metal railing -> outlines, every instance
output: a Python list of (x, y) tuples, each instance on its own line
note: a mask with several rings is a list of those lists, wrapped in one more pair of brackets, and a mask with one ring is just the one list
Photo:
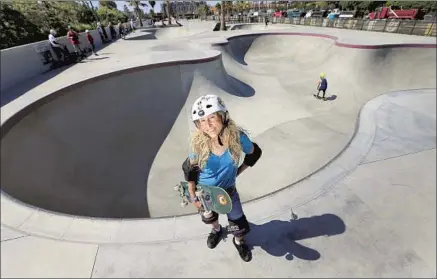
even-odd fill
[[(379, 19), (375, 20), (363, 19), (339, 19), (317, 18), (286, 18), (268, 17), (269, 24), (288, 24), (333, 28), (334, 28), (369, 31), (394, 33), (414, 35), (425, 36), (431, 36), (436, 37), (436, 33), (437, 25), (436, 21), (391, 19)], [(248, 17), (246, 16), (241, 16), (239, 17), (225, 17), (227, 24), (250, 23), (265, 23), (265, 17), (261, 16)], [(207, 20), (219, 20), (219, 17), (213, 17), (209, 16)]]

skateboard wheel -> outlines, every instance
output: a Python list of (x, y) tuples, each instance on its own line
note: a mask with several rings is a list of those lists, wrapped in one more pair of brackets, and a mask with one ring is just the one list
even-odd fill
[(209, 211), (205, 211), (203, 214), (205, 218), (209, 218), (212, 217), (212, 211), (208, 210)]

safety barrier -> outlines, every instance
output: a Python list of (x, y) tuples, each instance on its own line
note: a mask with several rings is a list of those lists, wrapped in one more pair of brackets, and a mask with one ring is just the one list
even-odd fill
[[(370, 31), (394, 33), (414, 35), (425, 36), (436, 36), (437, 23), (435, 21), (415, 20), (389, 19), (379, 19), (375, 20), (363, 19), (339, 19), (317, 18), (284, 18), (268, 17), (271, 24), (287, 24), (300, 25), (335, 28)], [(266, 18), (261, 16), (249, 17), (241, 16), (239, 17), (226, 18), (226, 22), (230, 24), (239, 23), (263, 23)], [(211, 16), (209, 19), (213, 20)]]

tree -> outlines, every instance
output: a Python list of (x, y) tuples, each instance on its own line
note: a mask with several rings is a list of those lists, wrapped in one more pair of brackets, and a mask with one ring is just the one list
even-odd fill
[(156, 5), (156, 1), (148, 1), (148, 2), (151, 7), (154, 13), (154, 6)]
[(100, 22), (100, 18), (98, 16), (96, 12), (96, 9), (95, 9), (93, 4), (92, 1), (83, 1), (89, 3), (89, 6), (93, 13), (96, 18), (97, 21)]
[(41, 40), (46, 39), (48, 35), (43, 33), (37, 25), (33, 23), (23, 14), (19, 11), (13, 8), (10, 4), (6, 3), (2, 3), (0, 6), (0, 12), (2, 16), (2, 20), (0, 22), (0, 48), (3, 49), (13, 47), (19, 45), (26, 44)]
[(144, 26), (143, 25), (141, 18), (141, 12), (140, 5), (141, 7), (145, 7), (149, 6), (145, 3), (140, 2), (142, 1), (125, 1), (129, 4), (127, 5), (134, 7), (134, 11), (139, 19), (140, 23), (140, 26)]
[(112, 9), (117, 9), (117, 5), (115, 1), (99, 1), (100, 8), (101, 7), (106, 7)]
[(435, 1), (386, 1), (386, 6), (392, 6), (401, 7), (404, 9), (410, 9), (414, 8), (419, 9), (425, 9), (429, 11), (435, 11), (436, 9), (436, 5)]
[(315, 2), (308, 2), (305, 6), (306, 9), (308, 10), (315, 9), (316, 5)]
[(126, 4), (123, 6), (123, 12), (130, 20), (133, 16), (133, 13), (129, 10)]
[(106, 25), (110, 22), (114, 23), (115, 22), (121, 21), (122, 22), (126, 22), (128, 19), (127, 15), (117, 9), (114, 10), (114, 9), (103, 6), (104, 7), (100, 7), (97, 11), (98, 16), (102, 19), (102, 25)]
[(327, 1), (318, 1), (315, 3), (317, 8), (322, 9), (326, 9), (329, 5)]
[(85, 1), (66, 2), (44, 1), (36, 1), (32, 2), (26, 1), (14, 1), (0, 5), (2, 17), (2, 21), (0, 21), (1, 30), (1, 44), (2, 48), (46, 40), (50, 30), (53, 29), (61, 36), (66, 34), (68, 25), (70, 25), (76, 30), (81, 32), (87, 29), (93, 29), (96, 17), (93, 11)]
[(196, 12), (196, 13), (202, 17), (206, 17), (207, 14), (209, 14), (209, 8), (207, 4), (201, 4), (197, 7)]
[(225, 4), (224, 2), (226, 1), (221, 1), (220, 8), (221, 13), (220, 18), (220, 29), (221, 31), (225, 31), (226, 30), (225, 23), (225, 19), (224, 8)]
[(171, 8), (170, 1), (168, 0), (166, 0), (164, 6), (166, 15), (168, 19), (168, 23), (169, 25), (173, 24), (171, 22), (171, 10), (170, 12)]

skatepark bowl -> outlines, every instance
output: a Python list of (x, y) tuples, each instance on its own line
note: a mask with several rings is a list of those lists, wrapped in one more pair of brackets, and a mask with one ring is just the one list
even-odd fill
[[(3, 193), (25, 204), (57, 213), (100, 218), (122, 218), (126, 219), (171, 217), (196, 213), (193, 206), (180, 207), (180, 198), (173, 188), (183, 177), (181, 165), (188, 153), (189, 135), (193, 127), (190, 121), (190, 107), (194, 99), (208, 92), (221, 96), (229, 108), (231, 117), (250, 132), (249, 136), (263, 148), (263, 156), (254, 169), (239, 177), (238, 188), (243, 202), (253, 201), (301, 181), (324, 167), (341, 153), (355, 134), (359, 112), (365, 103), (378, 96), (392, 91), (428, 88), (435, 90), (436, 64), (435, 45), (414, 45), (375, 47), (340, 44), (333, 36), (279, 32), (275, 33), (259, 33), (230, 37), (227, 42), (204, 44), (203, 58), (122, 69), (82, 81), (52, 93), (28, 106), (7, 120), (2, 126), (1, 185)], [(319, 101), (313, 97), (320, 72), (326, 72), (329, 85), (327, 102)]]

